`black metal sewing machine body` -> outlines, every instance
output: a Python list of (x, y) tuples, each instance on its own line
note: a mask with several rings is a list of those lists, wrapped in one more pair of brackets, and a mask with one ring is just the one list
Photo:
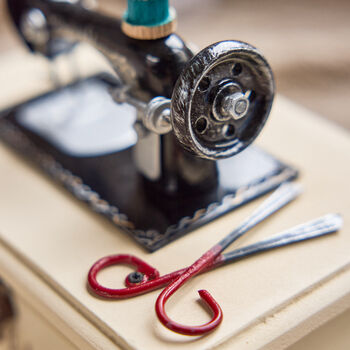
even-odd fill
[[(62, 184), (79, 199), (88, 203), (93, 210), (106, 216), (115, 224), (132, 234), (135, 239), (150, 251), (154, 251), (182, 235), (247, 202), (277, 187), (281, 182), (294, 178), (296, 171), (256, 148), (251, 146), (233, 158), (221, 159), (227, 157), (224, 152), (238, 153), (250, 144), (265, 123), (273, 97), (273, 87), (262, 79), (270, 74), (268, 65), (259, 54), (247, 47), (248, 57), (245, 44), (229, 47), (238, 58), (238, 65), (247, 71), (246, 75), (237, 80), (250, 94), (250, 111), (245, 120), (227, 121), (239, 136), (211, 142), (210, 135), (216, 140), (221, 137), (221, 125), (226, 122), (213, 117), (203, 106), (216, 104), (212, 91), (238, 91), (235, 83), (226, 79), (225, 65), (217, 68), (216, 60), (226, 62), (231, 56), (221, 56), (226, 44), (215, 44), (206, 52), (213, 53), (213, 74), (209, 70), (212, 88), (203, 90), (204, 77), (200, 76), (197, 82), (188, 81), (190, 75), (195, 81), (197, 72), (203, 72), (209, 59), (204, 52), (196, 57), (180, 38), (175, 34), (156, 40), (138, 40), (127, 37), (120, 29), (120, 21), (85, 9), (78, 5), (50, 0), (8, 0), (10, 12), (16, 25), (30, 49), (51, 57), (57, 54), (54, 43), (57, 38), (67, 38), (75, 40), (87, 40), (99, 49), (107, 58), (117, 73), (117, 79), (104, 76), (88, 78), (23, 104), (4, 114), (0, 121), (0, 137), (14, 148), (34, 161), (47, 173)], [(43, 131), (38, 121), (33, 122), (33, 115), (42, 114), (48, 121), (55, 105), (59, 115), (69, 115), (72, 120), (79, 120), (89, 114), (88, 108), (83, 110), (79, 107), (89, 103), (89, 96), (100, 96), (106, 114), (124, 115), (141, 111), (140, 106), (159, 96), (172, 99), (173, 119), (173, 132), (158, 134), (146, 129), (137, 117), (138, 141), (127, 140), (122, 147), (100, 151), (89, 147), (90, 152), (79, 152), (65, 145), (50, 131)], [(46, 42), (30, 42), (23, 32), (23, 20), (32, 8), (41, 10), (45, 17)], [(122, 105), (115, 110), (106, 100), (109, 91), (123, 91), (119, 95), (126, 93), (136, 108), (133, 112)], [(204, 133), (198, 127), (198, 118), (192, 121), (191, 108), (198, 110), (209, 125)], [(193, 104), (184, 105), (179, 96), (193, 90)], [(188, 123), (184, 123), (181, 113), (186, 110), (189, 117)], [(218, 147), (217, 157), (212, 156), (220, 142), (223, 146)], [(69, 102), (72, 98), (75, 102), (73, 107)], [(123, 123), (123, 117), (119, 117), (121, 127)]]
[[(52, 0), (8, 0), (8, 5), (13, 19), (24, 41), (32, 51), (40, 52), (46, 56), (51, 57), (57, 54), (50, 43), (61, 37), (78, 41), (84, 40), (89, 42), (104, 54), (122, 81), (132, 87), (131, 92), (146, 102), (156, 96), (164, 96), (170, 98), (175, 84), (186, 63), (193, 57), (193, 53), (178, 35), (174, 34), (155, 40), (136, 40), (125, 35), (121, 29), (121, 19), (113, 18), (85, 9), (81, 6), (66, 2), (56, 2)], [(21, 20), (26, 12), (34, 8), (41, 10), (48, 21), (48, 41), (43, 45), (37, 45), (27, 41), (21, 28)]]

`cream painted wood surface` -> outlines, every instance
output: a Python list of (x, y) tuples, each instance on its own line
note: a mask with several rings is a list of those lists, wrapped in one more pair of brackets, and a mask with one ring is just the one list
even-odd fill
[[(227, 233), (253, 210), (261, 200), (256, 201), (201, 228), (153, 254), (146, 253), (129, 237), (83, 205), (33, 167), (4, 146), (0, 145), (0, 242), (10, 251), (81, 315), (114, 343), (122, 347), (134, 349), (210, 349), (219, 346), (230, 349), (285, 348), (350, 306), (350, 241), (349, 214), (350, 144), (349, 135), (343, 130), (278, 96), (269, 121), (257, 143), (266, 150), (297, 167), (301, 172), (299, 181), (305, 188), (305, 193), (296, 201), (238, 242), (237, 246), (254, 242), (279, 231), (329, 212), (341, 212), (345, 221), (344, 228), (337, 234), (254, 257), (200, 276), (182, 289), (168, 304), (169, 315), (180, 322), (196, 324), (208, 320), (208, 314), (197, 304), (196, 289), (207, 288), (220, 303), (224, 311), (224, 321), (218, 330), (203, 338), (190, 338), (171, 333), (160, 325), (154, 312), (154, 303), (159, 291), (124, 301), (107, 301), (95, 298), (86, 291), (86, 274), (91, 264), (101, 256), (118, 253), (129, 253), (141, 257), (164, 273), (190, 264), (204, 251)], [(31, 81), (34, 88), (41, 78), (50, 87), (44, 72), (45, 66), (33, 63), (43, 74), (22, 75), (14, 81), (8, 78), (18, 69), (13, 62), (6, 70), (6, 93), (0, 92), (0, 106), (16, 103), (34, 94), (35, 88), (25, 97), (27, 89), (19, 95), (18, 88)], [(100, 280), (110, 286), (120, 286), (129, 268), (110, 268), (101, 274)], [(0, 86), (5, 86), (4, 76), (0, 73)]]
[(318, 328), (287, 349), (290, 350), (307, 350), (311, 349), (324, 350), (334, 349), (339, 350), (348, 350), (350, 342), (349, 338), (350, 316), (350, 309), (344, 312), (330, 321)]
[[(16, 312), (15, 319), (7, 326), (8, 336), (0, 345), (0, 350), (23, 350), (60, 349), (109, 350), (116, 350), (121, 349), (100, 331), (66, 300), (60, 297), (54, 288), (50, 287), (31, 267), (26, 265), (18, 255), (10, 249), (6, 242), (2, 241), (0, 245), (0, 276), (11, 289)], [(10, 344), (16, 344), (14, 348), (9, 347)]]
[(55, 328), (32, 307), (32, 305), (25, 302), (19, 296), (14, 297), (16, 308), (16, 318), (8, 326), (6, 339), (2, 339), (2, 343), (0, 343), (0, 349), (3, 350), (31, 349), (70, 350), (78, 350), (67, 337), (68, 336), (62, 334)]

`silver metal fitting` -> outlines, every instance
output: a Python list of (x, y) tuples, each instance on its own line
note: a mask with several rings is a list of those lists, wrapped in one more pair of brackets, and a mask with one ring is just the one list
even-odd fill
[(145, 112), (143, 115), (143, 122), (146, 128), (158, 134), (165, 134), (171, 131), (172, 127), (170, 117), (170, 106), (171, 100), (167, 98), (163, 97), (154, 97), (148, 104)]
[(172, 126), (170, 116), (170, 106), (171, 100), (167, 98), (159, 96), (152, 99), (150, 102), (146, 103), (134, 97), (130, 93), (130, 88), (126, 86), (110, 89), (110, 93), (114, 101), (118, 103), (128, 103), (134, 106), (138, 111), (138, 121), (141, 121), (146, 129), (153, 132), (157, 134), (166, 134), (172, 130)]
[(227, 96), (223, 99), (222, 103), (221, 110), (223, 114), (227, 115), (236, 120), (243, 118), (246, 114), (249, 108), (249, 101), (247, 97), (242, 93), (241, 92), (237, 92), (235, 93)]
[(242, 88), (236, 82), (230, 81), (224, 85), (219, 88), (216, 94), (212, 108), (212, 112), (215, 119), (220, 122), (225, 122), (233, 119), (236, 120), (243, 118), (246, 115), (249, 108), (249, 101), (250, 91), (245, 94), (242, 92)]
[(33, 8), (28, 11), (24, 15), (21, 19), (20, 26), (22, 32), (24, 36), (27, 41), (36, 45), (44, 45), (48, 42), (49, 38), (49, 33), (46, 18), (42, 11), (36, 8)]

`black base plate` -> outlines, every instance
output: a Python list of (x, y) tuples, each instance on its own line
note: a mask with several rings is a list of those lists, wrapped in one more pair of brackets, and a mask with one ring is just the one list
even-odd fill
[[(94, 211), (107, 217), (117, 226), (128, 232), (143, 246), (150, 251), (154, 251), (183, 235), (244, 204), (274, 189), (281, 183), (295, 178), (298, 174), (295, 169), (280, 162), (270, 155), (255, 147), (250, 147), (235, 157), (217, 161), (219, 178), (217, 189), (201, 195), (185, 194), (170, 196), (160, 193), (147, 194), (143, 178), (139, 175), (132, 158), (132, 146), (118, 152), (95, 156), (75, 156), (68, 154), (18, 122), (17, 113), (19, 109), (25, 108), (25, 104), (3, 113), (0, 122), (0, 138), (12, 147), (33, 161), (55, 180), (59, 182), (71, 192), (76, 198), (87, 203)], [(50, 98), (60, 90), (40, 98), (35, 102)]]

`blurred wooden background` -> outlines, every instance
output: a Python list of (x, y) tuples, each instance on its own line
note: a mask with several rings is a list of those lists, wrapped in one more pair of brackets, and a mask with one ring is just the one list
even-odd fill
[[(248, 42), (258, 47), (268, 59), (275, 74), (278, 92), (345, 127), (350, 129), (349, 101), (350, 97), (350, 0), (293, 0), (174, 0), (170, 2), (177, 8), (179, 25), (177, 30), (187, 41), (192, 42), (201, 48), (213, 42), (225, 39), (236, 39)], [(0, 0), (0, 55), (9, 50), (20, 49), (21, 45), (6, 17), (5, 0)], [(99, 11), (120, 15), (126, 5), (126, 0), (99, 0)]]

